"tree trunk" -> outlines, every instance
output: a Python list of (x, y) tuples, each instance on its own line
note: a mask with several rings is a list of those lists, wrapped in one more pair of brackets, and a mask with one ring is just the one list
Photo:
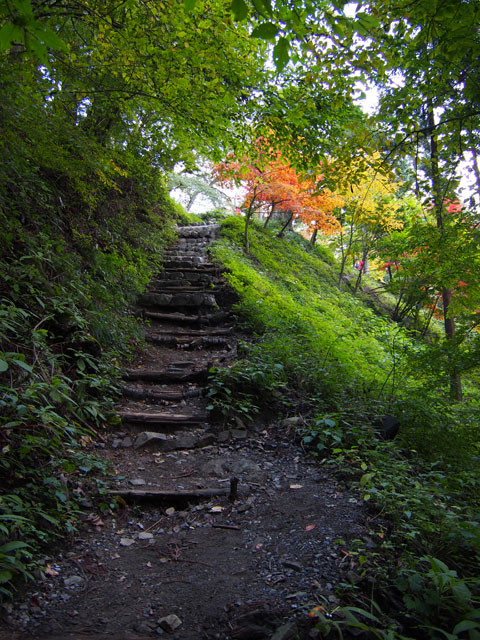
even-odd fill
[[(440, 175), (439, 156), (437, 136), (435, 126), (435, 119), (434, 110), (430, 99), (427, 103), (428, 117), (428, 123), (430, 131), (430, 147), (431, 181), (433, 194), (437, 228), (443, 233), (444, 228), (443, 213), (443, 198)], [(452, 343), (455, 332), (455, 326), (454, 319), (449, 316), (449, 309), (451, 300), (452, 290), (443, 286), (441, 294), (442, 300), (444, 325), (446, 338)], [(458, 401), (462, 401), (462, 385), (460, 376), (455, 369), (451, 356), (449, 356), (450, 395)]]
[(275, 204), (273, 204), (272, 203), (271, 208), (267, 216), (264, 224), (264, 228), (266, 228), (268, 224), (271, 219), (275, 209)]
[(312, 246), (313, 247), (315, 245), (318, 233), (318, 229), (315, 229), (312, 234), (309, 243), (310, 241), (310, 246)]
[(280, 231), (277, 235), (277, 237), (282, 238), (284, 235), (286, 230), (292, 222), (294, 214), (293, 211), (292, 211), (287, 221)]

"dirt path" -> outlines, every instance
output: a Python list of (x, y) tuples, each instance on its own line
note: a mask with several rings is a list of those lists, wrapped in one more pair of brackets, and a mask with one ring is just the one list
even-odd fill
[(59, 555), (48, 560), (47, 569), (22, 605), (7, 608), (6, 622), (10, 629), (5, 638), (84, 639), (104, 638), (129, 639), (165, 636), (176, 640), (283, 640), (320, 637), (307, 613), (314, 605), (336, 605), (335, 586), (348, 575), (350, 560), (340, 541), (368, 535), (361, 506), (328, 472), (304, 457), (287, 422), (263, 425), (255, 432), (237, 428), (219, 433), (209, 425), (202, 389), (211, 362), (228, 363), (236, 354), (235, 332), (227, 304), (231, 296), (217, 269), (209, 260), (205, 250), (217, 231), (214, 225), (181, 227), (178, 240), (168, 254), (165, 270), (140, 301), (149, 324), (147, 331), (150, 347), (140, 355), (136, 367), (125, 373), (124, 397), (118, 408), (122, 421), (121, 429), (107, 438), (103, 452), (118, 472), (116, 484), (111, 489), (125, 505), (108, 518), (86, 511), (85, 524), (71, 545)]

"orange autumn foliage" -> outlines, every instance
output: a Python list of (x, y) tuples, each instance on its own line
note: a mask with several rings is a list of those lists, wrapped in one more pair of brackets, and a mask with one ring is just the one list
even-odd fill
[(266, 154), (264, 148), (264, 141), (257, 141), (252, 156), (238, 159), (232, 155), (224, 162), (218, 163), (214, 168), (214, 176), (219, 184), (224, 186), (243, 185), (246, 190), (242, 207), (249, 212), (262, 211), (266, 217), (266, 225), (275, 211), (287, 212), (295, 219), (299, 219), (307, 228), (310, 233), (320, 231), (326, 234), (332, 234), (339, 230), (340, 226), (332, 211), (343, 205), (343, 198), (327, 189), (317, 192), (315, 181), (302, 179), (296, 171), (279, 153), (273, 155), (270, 148)]

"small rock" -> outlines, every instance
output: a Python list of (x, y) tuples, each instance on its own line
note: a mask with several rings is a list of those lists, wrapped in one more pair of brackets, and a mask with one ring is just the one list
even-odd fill
[(248, 435), (248, 433), (246, 429), (231, 429), (231, 434), (234, 439), (246, 439)]
[(231, 436), (231, 432), (228, 430), (219, 433), (217, 437), (218, 444), (222, 444), (226, 443), (230, 440)]
[(152, 533), (148, 532), (140, 532), (137, 537), (138, 537), (139, 540), (150, 540), (154, 537)]
[(129, 480), (129, 483), (133, 486), (142, 486), (146, 485), (146, 481), (142, 478), (133, 478)]
[(84, 578), (80, 576), (74, 575), (75, 576), (71, 576), (64, 579), (64, 583), (67, 588), (79, 586), (80, 585), (84, 582)]
[(118, 438), (114, 438), (114, 439), (112, 442), (111, 446), (113, 449), (117, 449), (120, 445), (122, 441), (122, 440)]
[(200, 448), (210, 446), (216, 443), (217, 439), (217, 437), (212, 433), (208, 433), (200, 438), (196, 443), (195, 447)]
[(271, 640), (294, 640), (297, 636), (297, 630), (298, 632), (297, 626), (294, 622), (290, 622), (283, 625), (277, 629), (271, 638)]
[(127, 547), (129, 547), (135, 543), (135, 541), (134, 539), (126, 538), (121, 538), (120, 542), (120, 546)]
[(137, 449), (151, 443), (163, 444), (168, 440), (167, 435), (155, 432), (141, 432), (137, 437), (135, 441), (134, 448)]
[(129, 448), (133, 446), (133, 442), (131, 438), (128, 436), (121, 441), (121, 447), (125, 448)]
[(235, 423), (238, 429), (243, 431), (247, 431), (247, 428), (245, 424), (241, 419), (240, 417), (236, 416), (235, 415), (234, 421), (235, 419)]
[(171, 614), (158, 620), (158, 623), (161, 628), (168, 633), (172, 633), (182, 625), (182, 622), (179, 617), (174, 614)]

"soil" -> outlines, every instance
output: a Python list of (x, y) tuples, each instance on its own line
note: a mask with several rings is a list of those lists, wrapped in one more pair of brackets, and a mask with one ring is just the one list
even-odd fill
[[(321, 637), (309, 613), (315, 605), (333, 609), (337, 605), (336, 585), (349, 579), (351, 558), (345, 550), (352, 538), (368, 538), (366, 513), (359, 496), (345, 489), (335, 474), (304, 454), (290, 419), (262, 422), (248, 428), (240, 421), (226, 429), (208, 423), (201, 391), (205, 369), (213, 362), (227, 363), (235, 356), (237, 336), (228, 313), (229, 293), (207, 260), (206, 246), (216, 232), (216, 226), (199, 225), (179, 229), (179, 238), (159, 280), (152, 283), (152, 292), (183, 290), (182, 308), (172, 301), (157, 308), (146, 301), (146, 313), (175, 314), (176, 321), (149, 319), (145, 330), (150, 337), (166, 336), (175, 343), (151, 345), (138, 356), (137, 367), (126, 374), (125, 394), (118, 408), (124, 423), (95, 446), (96, 451), (113, 464), (116, 476), (109, 489), (119, 494), (119, 508), (104, 516), (85, 495), (85, 515), (82, 527), (60, 552), (45, 559), (45, 568), (23, 602), (5, 606), (0, 640), (111, 638), (129, 640), (164, 636), (173, 640), (280, 640)], [(226, 317), (217, 324), (218, 309), (205, 308), (204, 302), (189, 309), (188, 290), (196, 292), (200, 289), (214, 294)], [(160, 384), (147, 378), (152, 371), (172, 375), (172, 381)], [(229, 337), (218, 346), (198, 339), (226, 333)], [(203, 262), (189, 273), (184, 264), (194, 261), (200, 255)], [(200, 495), (207, 488), (215, 495)]]

